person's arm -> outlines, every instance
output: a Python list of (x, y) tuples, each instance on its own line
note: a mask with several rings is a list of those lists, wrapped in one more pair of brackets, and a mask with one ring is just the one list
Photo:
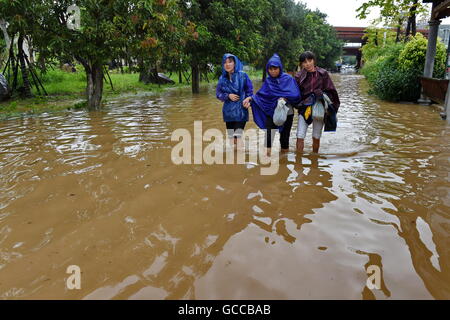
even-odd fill
[(305, 78), (303, 77), (306, 77), (304, 69), (303, 70), (296, 73), (295, 72), (294, 79), (296, 84), (300, 92), (300, 97), (299, 101), (296, 105), (297, 107), (300, 106), (300, 105), (306, 97), (302, 95), (302, 93), (301, 80)]
[(245, 81), (244, 86), (245, 98), (249, 98), (248, 97), (252, 98), (253, 96), (253, 86), (251, 81), (247, 74), (245, 74)]
[(333, 82), (332, 82), (331, 78), (328, 73), (327, 71), (324, 76), (323, 83), (323, 90), (331, 100), (336, 111), (337, 112), (339, 108), (340, 104), (340, 100), (336, 89)]
[(229, 94), (225, 92), (223, 92), (222, 87), (220, 83), (220, 81), (216, 88), (216, 97), (223, 102), (224, 102), (229, 99)]
[(251, 81), (247, 74), (245, 74), (244, 90), (245, 98), (243, 101), (243, 105), (245, 108), (249, 108), (251, 106), (250, 102), (253, 98), (253, 86)]
[(298, 90), (298, 96), (294, 97), (286, 98), (285, 99), (289, 105), (296, 107), (300, 102), (302, 97), (300, 89), (296, 80), (294, 79), (296, 78), (292, 78), (292, 84), (290, 84)]

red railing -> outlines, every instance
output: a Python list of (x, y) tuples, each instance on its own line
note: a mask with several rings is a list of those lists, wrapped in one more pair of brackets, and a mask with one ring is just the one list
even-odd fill
[(438, 103), (444, 103), (448, 87), (449, 81), (450, 80), (422, 77), (420, 77), (420, 80), (423, 91), (424, 94), (431, 100)]

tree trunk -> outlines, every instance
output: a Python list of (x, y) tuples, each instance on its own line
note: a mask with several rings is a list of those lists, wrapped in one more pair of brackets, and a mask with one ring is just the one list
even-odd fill
[(179, 78), (179, 83), (181, 84), (183, 82), (182, 77), (182, 73), (181, 68), (178, 72)]
[(418, 3), (418, 0), (414, 0), (413, 4), (409, 10), (407, 27), (406, 32), (405, 38), (405, 42), (408, 41), (408, 38), (411, 33), (413, 37), (414, 36), (416, 35), (416, 11)]
[(97, 110), (100, 108), (101, 104), (103, 89), (103, 71), (102, 64), (97, 62), (93, 64), (87, 68), (85, 67), (87, 82), (86, 95), (88, 108), (93, 110)]
[(156, 82), (158, 85), (159, 88), (160, 86), (160, 82), (158, 72), (157, 65), (155, 65), (155, 66), (151, 71), (153, 79), (154, 80), (156, 80)]
[(411, 26), (411, 19), (410, 17), (408, 18), (407, 27), (405, 33), (405, 37), (404, 41), (406, 42), (407, 41), (410, 34)]
[(198, 64), (195, 64), (195, 63), (191, 65), (192, 71), (192, 93), (196, 94), (199, 93), (199, 83), (200, 85), (199, 76), (199, 69)]
[(396, 38), (395, 42), (398, 43), (400, 41), (400, 37), (401, 27), (400, 25), (397, 27)]
[[(6, 51), (8, 52), (10, 48), (10, 41), (11, 41), (7, 32), (6, 23), (3, 19), (0, 19), (0, 29), (2, 30), (4, 37), (6, 45)], [(14, 36), (13, 37), (14, 39)]]
[(34, 57), (34, 49), (31, 36), (29, 36), (25, 39), (27, 40), (29, 55), (29, 61), (33, 66), (35, 62)]
[(139, 82), (146, 82), (146, 72), (147, 72), (145, 68), (143, 59), (142, 58), (138, 58), (139, 74)]
[(418, 4), (418, 0), (414, 0), (414, 3), (412, 8), (411, 21), (411, 32), (413, 36), (415, 36), (417, 31), (416, 22), (416, 12)]
[(24, 36), (20, 33), (18, 40), (18, 56), (22, 75), (24, 91), (23, 94), (26, 97), (32, 97), (31, 86), (29, 79), (28, 69), (26, 65), (23, 47)]

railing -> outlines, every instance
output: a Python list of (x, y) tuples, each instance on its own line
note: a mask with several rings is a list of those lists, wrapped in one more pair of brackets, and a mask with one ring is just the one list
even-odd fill
[(433, 101), (441, 104), (445, 103), (445, 99), (448, 87), (449, 81), (450, 80), (422, 77), (420, 77), (420, 80), (424, 95), (426, 95), (429, 99)]

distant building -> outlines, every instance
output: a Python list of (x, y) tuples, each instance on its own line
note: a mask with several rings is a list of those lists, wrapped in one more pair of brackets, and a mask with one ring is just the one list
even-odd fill
[[(418, 19), (416, 23), (416, 28), (419, 29), (429, 29), (429, 17), (428, 17), (424, 19)], [(405, 25), (405, 30), (406, 28), (406, 23)]]
[(438, 36), (440, 41), (447, 47), (449, 42), (450, 34), (450, 25), (440, 25), (439, 27)]

